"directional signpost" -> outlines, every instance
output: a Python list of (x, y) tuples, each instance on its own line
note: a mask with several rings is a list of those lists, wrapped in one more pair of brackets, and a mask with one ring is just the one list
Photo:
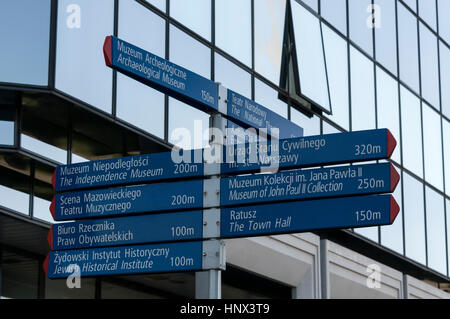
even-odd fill
[(220, 183), (221, 195), (220, 202), (221, 206), (226, 206), (248, 204), (254, 204), (264, 202), (278, 202), (286, 200), (294, 200), (335, 197), (388, 193), (394, 191), (400, 178), (392, 164), (388, 163), (376, 164), (345, 166), (317, 169), (312, 169), (285, 171), (273, 174), (260, 174), (223, 178)]
[[(212, 141), (210, 149), (183, 151), (181, 157), (172, 152), (143, 155), (60, 166), (56, 168), (52, 181), (56, 193), (49, 210), (56, 221), (64, 221), (51, 227), (48, 238), (51, 250), (43, 266), (50, 279), (67, 278), (77, 266), (82, 276), (127, 275), (187, 271), (199, 271), (198, 284), (205, 277), (204, 294), (196, 291), (196, 296), (220, 298), (220, 271), (225, 269), (225, 248), (221, 239), (273, 235), (332, 229), (368, 227), (392, 224), (400, 209), (392, 195), (399, 181), (399, 176), (392, 163), (361, 164), (357, 162), (389, 159), (397, 144), (389, 130), (385, 129), (304, 137), (302, 129), (259, 104), (183, 68), (110, 35), (105, 41), (104, 50), (106, 65), (156, 89), (212, 114), (212, 128), (224, 128), (224, 118), (246, 128), (267, 129), (270, 134), (280, 127), (279, 139), (273, 138), (240, 145), (224, 144), (224, 140)], [(210, 160), (209, 153), (213, 147), (218, 147), (220, 155), (215, 162)], [(343, 166), (321, 167), (334, 164), (347, 164)]]
[[(236, 174), (260, 172), (262, 167), (272, 167), (282, 170), (333, 164), (358, 162), (390, 158), (396, 146), (396, 142), (389, 130), (386, 129), (339, 133), (281, 140), (264, 145), (256, 143), (239, 145), (224, 145), (221, 174)], [(119, 185), (200, 177), (211, 175), (208, 171), (208, 164), (204, 164), (204, 150), (185, 151), (192, 161), (188, 163), (174, 163), (170, 152), (104, 160), (60, 166), (56, 169), (52, 183), (57, 192), (79, 189), (115, 185)]]
[(74, 269), (68, 266), (77, 264), (83, 277), (109, 275), (124, 275), (171, 272), (208, 270), (211, 269), (222, 269), (226, 266), (224, 259), (217, 259), (214, 252), (224, 251), (223, 243), (216, 240), (203, 242), (197, 241), (176, 244), (172, 243), (149, 245), (129, 246), (63, 251), (51, 251), (44, 262), (44, 270), (49, 278), (53, 279), (62, 278), (66, 278)]
[[(101, 187), (113, 185), (120, 185), (156, 181), (178, 179), (192, 177), (200, 177), (205, 175), (203, 162), (197, 163), (174, 163), (171, 152), (160, 153), (96, 161), (60, 166), (56, 169), (52, 180), (53, 186), (57, 192), (86, 188)], [(198, 152), (202, 156), (202, 151), (191, 151), (193, 160)]]
[(396, 141), (388, 129), (381, 129), (377, 130), (359, 131), (347, 133), (339, 133), (288, 139), (281, 140), (276, 143), (251, 143), (246, 145), (246, 147), (237, 145), (226, 145), (224, 159), (221, 171), (224, 174), (233, 174), (254, 172), (259, 170), (263, 167), (272, 167), (276, 169), (290, 169), (294, 168), (357, 162), (390, 158), (396, 146)]
[(246, 128), (267, 129), (269, 135), (272, 128), (280, 129), (278, 138), (287, 138), (303, 136), (303, 129), (272, 111), (226, 88), (184, 68), (113, 36), (108, 36), (105, 40), (103, 49), (106, 65), (147, 85), (208, 113), (220, 113)]
[(48, 239), (51, 249), (61, 250), (137, 244), (222, 238), (253, 237), (274, 234), (295, 233), (313, 230), (343, 228), (357, 228), (392, 224), (399, 211), (399, 207), (391, 195), (367, 196), (281, 203), (184, 212), (146, 215), (105, 219), (84, 220), (53, 225), (49, 234)]
[[(76, 192), (56, 194), (50, 208), (54, 220), (59, 221), (103, 217), (121, 216), (133, 214), (145, 214), (151, 212), (208, 208), (282, 201), (384, 193), (393, 192), (399, 180), (399, 176), (392, 164), (388, 163), (346, 166), (316, 169), (285, 171), (273, 174), (263, 174), (227, 177), (213, 180), (193, 180), (178, 182), (141, 185), (80, 191)], [(217, 197), (215, 201), (204, 202), (205, 197)], [(220, 197), (215, 193), (220, 190)]]

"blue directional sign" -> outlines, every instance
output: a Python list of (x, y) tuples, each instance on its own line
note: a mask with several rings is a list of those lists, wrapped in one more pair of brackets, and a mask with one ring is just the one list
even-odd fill
[(52, 181), (53, 187), (57, 192), (71, 190), (104, 186), (127, 184), (154, 181), (177, 179), (189, 177), (199, 177), (204, 175), (204, 166), (202, 160), (195, 162), (196, 153), (200, 154), (199, 158), (202, 158), (201, 150), (197, 151), (189, 151), (192, 159), (192, 163), (177, 163), (172, 160), (172, 152), (167, 152), (104, 160), (84, 162), (75, 164), (58, 166), (55, 171)]
[(361, 131), (304, 137), (259, 143), (248, 143), (244, 145), (227, 145), (221, 170), (221, 174), (234, 174), (250, 172), (261, 170), (273, 170), (345, 163), (389, 158), (396, 146), (396, 142), (389, 130), (385, 129)]
[(231, 208), (222, 209), (221, 216), (221, 238), (230, 238), (260, 236), (274, 234), (293, 233), (325, 229), (354, 228), (384, 225), (389, 225), (393, 223), (399, 211), (399, 207), (392, 195), (374, 195), (357, 197), (341, 198), (295, 202), (290, 202), (247, 207)]
[(345, 166), (316, 169), (310, 169), (283, 171), (273, 174), (263, 174), (221, 178), (221, 197), (220, 202), (222, 206), (253, 204), (261, 202), (269, 202), (317, 198), (348, 196), (394, 192), (400, 177), (392, 164), (387, 163), (362, 165)]
[(176, 241), (187, 240), (197, 240), (203, 238), (203, 211), (191, 211), (187, 212), (145, 215), (104, 219), (95, 219), (56, 224), (52, 226), (48, 236), (48, 241), (52, 250), (61, 250), (113, 246), (114, 246)]
[(195, 211), (124, 217), (96, 220), (85, 220), (53, 225), (49, 232), (48, 239), (51, 249), (60, 251), (70, 249), (88, 248), (161, 242), (193, 240), (199, 240), (209, 238), (221, 238), (248, 237), (325, 229), (344, 228), (353, 228), (392, 224), (399, 212), (399, 208), (393, 197), (388, 195), (354, 197), (290, 202), (252, 206), (242, 206), (235, 208), (225, 208), (200, 211)]
[[(273, 174), (262, 174), (220, 178), (220, 200), (215, 206), (232, 206), (265, 202), (307, 199), (393, 192), (399, 180), (399, 176), (392, 164), (388, 163), (347, 166), (303, 170), (283, 171)], [(150, 184), (60, 193), (56, 194), (50, 207), (50, 211), (55, 221), (72, 220), (146, 213), (164, 211), (195, 209), (212, 206), (204, 204), (204, 192), (215, 191), (204, 188), (204, 180), (190, 180), (181, 182)]]
[(203, 207), (203, 180), (191, 180), (189, 181), (118, 187), (114, 188), (100, 189), (56, 194), (50, 208), (54, 220), (58, 221), (91, 218), (134, 214), (161, 211), (199, 208)]
[(44, 263), (44, 270), (50, 279), (65, 278), (73, 274), (77, 267), (82, 277), (110, 275), (127, 275), (149, 273), (176, 272), (181, 271), (195, 271), (209, 269), (203, 266), (202, 260), (204, 259), (203, 252), (204, 242), (196, 241), (191, 242), (145, 245), (78, 250), (60, 251), (50, 251)]
[[(264, 144), (255, 143), (239, 145), (225, 145), (221, 169), (222, 174), (236, 174), (256, 172), (266, 169), (270, 170), (287, 169), (372, 160), (389, 158), (396, 146), (396, 142), (389, 130), (385, 129), (332, 134), (271, 141)], [(168, 152), (96, 161), (67, 165), (58, 166), (52, 180), (54, 188), (57, 192), (79, 189), (115, 185), (121, 185), (146, 182), (178, 179), (204, 176), (203, 150), (189, 151), (191, 162), (175, 163), (172, 159), (172, 153)]]
[[(241, 125), (245, 128), (251, 127), (256, 128), (262, 128), (267, 129), (268, 135), (273, 136), (271, 133), (274, 128), (279, 129), (279, 134), (278, 138), (283, 139), (298, 137), (303, 137), (303, 129), (292, 122), (284, 118), (276, 113), (257, 103), (231, 90), (228, 90), (227, 97), (227, 110), (226, 115), (232, 118), (233, 121)], [(234, 125), (232, 125), (227, 128), (239, 128)]]
[(218, 85), (214, 82), (173, 63), (113, 36), (106, 37), (103, 49), (105, 58), (106, 65), (158, 90), (178, 99), (197, 108), (200, 108), (207, 112), (217, 111), (218, 105)]
[(114, 36), (108, 36), (105, 40), (103, 49), (106, 65), (136, 80), (206, 112), (211, 113), (219, 112), (228, 117), (232, 118), (245, 127), (254, 127), (260, 129), (268, 129), (269, 136), (273, 127), (280, 129), (280, 138), (298, 137), (303, 135), (302, 128), (264, 107), (232, 91), (228, 90), (227, 96), (222, 96), (223, 100), (227, 99), (227, 105), (226, 109), (219, 108), (219, 85), (195, 73), (133, 45)]

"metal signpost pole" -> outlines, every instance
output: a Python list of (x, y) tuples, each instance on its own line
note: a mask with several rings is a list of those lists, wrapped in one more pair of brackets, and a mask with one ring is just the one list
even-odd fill
[[(210, 116), (210, 146), (213, 151), (218, 151), (221, 153), (216, 155), (215, 159), (220, 159), (219, 163), (210, 162), (212, 159), (205, 159), (205, 170), (213, 171), (214, 172), (209, 179), (204, 181), (204, 197), (203, 204), (205, 209), (208, 207), (220, 206), (220, 163), (223, 158), (222, 149), (223, 151), (225, 128), (225, 120), (221, 114), (217, 113)], [(221, 281), (221, 270), (210, 270), (195, 273), (195, 299), (221, 299), (221, 292), (222, 288)], [(218, 228), (220, 222), (217, 220), (215, 225), (207, 216), (209, 211), (204, 211), (204, 232), (209, 230), (211, 228)], [(225, 247), (224, 249), (224, 255), (226, 256)], [(224, 265), (226, 264), (226, 258), (225, 256)], [(219, 101), (220, 103), (224, 101)]]

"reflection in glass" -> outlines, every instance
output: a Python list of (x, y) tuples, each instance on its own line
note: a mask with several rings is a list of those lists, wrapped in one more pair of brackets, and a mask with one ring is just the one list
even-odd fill
[[(60, 0), (58, 4), (56, 70), (55, 74), (56, 88), (106, 112), (111, 112), (112, 102), (112, 70), (106, 67), (102, 48), (105, 40), (105, 36), (113, 34), (114, 7), (114, 0), (100, 0), (96, 1), (86, 0)], [(67, 12), (70, 8), (72, 11)], [(77, 15), (80, 19), (76, 19)]]
[(450, 49), (440, 41), (440, 56), (441, 88), (441, 93), (442, 113), (450, 119)]
[(351, 68), (351, 83), (352, 129), (353, 131), (374, 129), (376, 124), (375, 119), (375, 113), (374, 72), (373, 63), (352, 46), (350, 50)]
[(285, 20), (286, 0), (262, 0), (254, 2), (255, 31), (255, 70), (262, 75), (274, 83), (278, 83), (280, 78), (281, 61), (283, 36)]
[(350, 39), (354, 42), (368, 54), (373, 57), (373, 40), (372, 27), (369, 27), (368, 22), (371, 19), (368, 19), (372, 11), (371, 8), (372, 0), (348, 0), (349, 12), (349, 33)]
[(398, 21), (399, 47), (400, 79), (404, 82), (417, 93), (419, 93), (419, 67), (418, 50), (417, 27), (417, 20), (400, 2), (398, 5)]
[[(396, 201), (400, 207), (400, 211), (392, 225), (386, 226), (381, 226), (381, 244), (386, 247), (395, 251), (400, 254), (404, 254), (403, 247), (403, 220), (402, 197), (402, 186), (400, 181), (393, 194)], [(401, 175), (401, 171), (396, 167), (397, 172)]]
[(428, 187), (426, 187), (426, 211), (427, 233), (427, 242), (428, 262), (427, 266), (444, 274), (446, 274), (446, 252), (445, 222), (444, 201), (443, 197)]
[(159, 92), (124, 75), (118, 73), (117, 78), (117, 116), (135, 126), (161, 138), (164, 138), (164, 94)]
[(294, 28), (296, 48), (299, 71), (301, 94), (312, 100), (327, 111), (331, 111), (328, 90), (328, 82), (326, 77), (326, 73), (324, 59), (324, 52), (322, 43), (321, 28), (319, 20), (301, 5), (294, 1), (292, 4), (292, 15), (294, 23)]
[(251, 0), (215, 0), (215, 27), (216, 45), (248, 66), (251, 66), (252, 62), (252, 58), (251, 54), (252, 48), (251, 23)]
[[(164, 12), (166, 11), (166, 0), (144, 0), (147, 2), (151, 4), (157, 8)], [(173, 3), (173, 0), (170, 1)]]
[(375, 29), (376, 57), (377, 61), (387, 68), (391, 72), (396, 75), (397, 73), (397, 38), (395, 30), (396, 30), (396, 21), (395, 0), (375, 0), (375, 4), (379, 6), (381, 11), (381, 23), (380, 27)]
[(72, 153), (72, 160), (71, 162), (72, 164), (85, 162), (88, 161), (89, 161), (89, 159), (82, 157), (74, 153)]
[[(117, 116), (122, 119), (148, 132), (161, 138), (164, 138), (164, 94), (163, 94), (118, 72), (117, 77)], [(119, 37), (143, 49), (161, 57), (165, 57), (165, 24), (164, 20), (138, 3), (133, 1), (121, 1), (119, 4)]]
[(169, 98), (169, 142), (179, 147), (187, 150), (190, 149), (198, 149), (206, 147), (209, 145), (209, 137), (208, 133), (209, 125), (209, 115), (184, 103), (172, 98)]
[(267, 85), (263, 82), (255, 78), (255, 101), (268, 109), (273, 111), (277, 113), (287, 119), (287, 104), (278, 98), (278, 92)]
[(55, 223), (50, 213), (49, 209), (51, 202), (36, 196), (34, 196), (33, 201), (33, 218), (34, 218), (51, 223)]
[(404, 198), (404, 210), (405, 238), (405, 252), (406, 256), (414, 260), (423, 264), (426, 264), (425, 251), (425, 240), (424, 209), (423, 188), (423, 184), (418, 181), (410, 175), (404, 172), (403, 176)]
[(376, 71), (377, 79), (377, 110), (378, 128), (388, 128), (395, 138), (397, 142), (397, 146), (391, 158), (398, 163), (400, 163), (400, 149), (401, 142), (399, 122), (398, 87), (398, 82), (381, 69), (378, 66)]
[(400, 97), (401, 95), (401, 107), (402, 139), (403, 161), (403, 166), (411, 171), (420, 177), (423, 177), (422, 145), (421, 111), (419, 99), (401, 85)]
[(340, 31), (342, 34), (346, 35), (347, 31), (347, 19), (346, 0), (321, 0), (321, 16), (324, 18)]
[(403, 0), (404, 3), (406, 3), (406, 5), (410, 7), (412, 10), (416, 12), (417, 10), (417, 3), (416, 1), (418, 0)]
[(0, 145), (14, 145), (15, 122), (11, 121), (8, 121), (0, 120)]
[(355, 233), (359, 234), (377, 243), (379, 242), (379, 235), (378, 231), (379, 227), (371, 226), (373, 227), (367, 227), (354, 229)]
[(439, 24), (439, 35), (448, 43), (450, 43), (450, 1), (446, 0), (438, 0), (438, 4)]
[(347, 42), (335, 32), (325, 25), (323, 25), (323, 34), (326, 58), (330, 94), (333, 107), (333, 111), (332, 115), (325, 115), (328, 117), (347, 131), (349, 130), (349, 101), (348, 78), (348, 63)]
[(434, 186), (443, 191), (443, 178), (442, 155), (441, 123), (439, 114), (432, 109), (427, 104), (423, 103), (423, 127), (424, 149), (425, 171), (425, 180)]
[[(450, 124), (447, 120), (443, 119), (443, 140), (444, 150), (445, 178), (446, 194), (450, 196)], [(450, 206), (448, 209), (450, 210)], [(450, 215), (449, 213), (449, 217), (450, 219)], [(450, 234), (450, 230), (449, 228), (449, 232)]]
[(1, 41), (0, 60), (0, 82), (6, 82), (48, 86), (48, 81), (50, 22), (50, 0), (43, 0), (39, 1), (31, 0), (16, 0), (12, 1), (0, 1), (0, 37)]
[(302, 0), (303, 2), (315, 11), (317, 12), (318, 10), (318, 0)]
[(171, 0), (170, 5), (170, 12), (171, 16), (209, 41), (211, 38), (211, 0)]
[(324, 121), (323, 122), (322, 134), (329, 134), (340, 133), (340, 131), (336, 128), (328, 123)]
[(0, 186), (0, 206), (6, 207), (22, 214), (29, 215), (29, 194), (1, 185)]
[(67, 164), (67, 151), (46, 143), (37, 139), (31, 137), (21, 133), (21, 147), (28, 150), (52, 160), (58, 162), (62, 164)]
[(426, 26), (420, 23), (420, 32), (421, 72), (422, 94), (423, 98), (430, 102), (432, 106), (438, 110), (440, 109), (439, 102), (439, 87), (438, 64), (437, 39)]
[(234, 91), (248, 98), (251, 98), (251, 75), (239, 67), (222, 56), (216, 53), (215, 56), (215, 82), (221, 83), (225, 87)]
[[(210, 78), (211, 70), (211, 50), (173, 25), (170, 25), (170, 43), (169, 47), (170, 49), (169, 60), (174, 63), (179, 65), (208, 79)], [(189, 48), (189, 54), (186, 54), (186, 48)]]
[(418, 0), (419, 8), (418, 12), (420, 17), (433, 29), (436, 30), (437, 23), (436, 12), (436, 1), (424, 0)]
[(320, 119), (316, 116), (315, 115), (311, 118), (308, 117), (299, 111), (293, 108), (291, 108), (291, 121), (298, 125), (304, 129), (304, 136), (320, 135)]

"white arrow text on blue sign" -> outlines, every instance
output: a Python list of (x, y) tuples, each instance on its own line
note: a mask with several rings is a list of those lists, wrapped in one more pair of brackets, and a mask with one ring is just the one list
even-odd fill
[(197, 241), (180, 243), (172, 243), (104, 248), (78, 250), (60, 251), (50, 251), (43, 265), (44, 270), (50, 279), (65, 278), (72, 274), (70, 265), (77, 265), (80, 270), (80, 276), (85, 277), (107, 275), (126, 275), (150, 273), (176, 272), (183, 271), (194, 271), (216, 269), (225, 269), (223, 243), (215, 240), (201, 242)]
[[(191, 180), (179, 182), (140, 185), (82, 191), (56, 194), (49, 209), (53, 217), (57, 221), (127, 215), (132, 214), (143, 214), (152, 212), (207, 208), (281, 201), (384, 193), (393, 192), (399, 180), (399, 176), (392, 164), (388, 163), (373, 164), (287, 171), (283, 171), (273, 174), (259, 174), (247, 176), (227, 177), (214, 180)], [(205, 204), (204, 196), (217, 199)]]
[[(279, 138), (303, 137), (303, 129), (295, 124), (263, 106), (256, 103), (236, 93), (222, 87), (208, 79), (120, 39), (109, 35), (105, 40), (103, 49), (106, 65), (136, 80), (154, 88), (194, 107), (209, 113), (214, 113), (218, 112), (234, 120), (245, 128), (265, 129), (270, 136), (273, 127), (279, 130)], [(221, 107), (220, 100), (227, 103)]]
[(60, 250), (149, 243), (192, 240), (199, 240), (209, 238), (227, 238), (248, 237), (338, 228), (354, 228), (385, 225), (389, 225), (393, 223), (399, 211), (399, 207), (392, 195), (375, 195), (371, 196), (362, 196), (270, 204), (173, 213), (121, 217), (98, 220), (93, 219), (52, 225), (48, 238), (51, 249)]
[[(220, 170), (213, 174), (235, 174), (260, 172), (265, 169), (274, 170), (282, 170), (306, 167), (383, 159), (389, 159), (396, 146), (396, 142), (389, 130), (385, 129), (331, 134), (279, 140), (269, 142), (245, 144), (235, 146), (229, 145), (225, 146), (217, 162), (221, 164)], [(189, 178), (199, 178), (210, 174), (206, 169), (208, 165), (204, 163), (205, 159), (205, 152), (210, 150), (203, 150), (183, 151), (183, 155), (189, 155), (180, 157), (178, 151), (143, 155), (58, 166), (55, 171), (52, 181), (54, 187), (57, 192), (114, 185), (121, 185)]]

